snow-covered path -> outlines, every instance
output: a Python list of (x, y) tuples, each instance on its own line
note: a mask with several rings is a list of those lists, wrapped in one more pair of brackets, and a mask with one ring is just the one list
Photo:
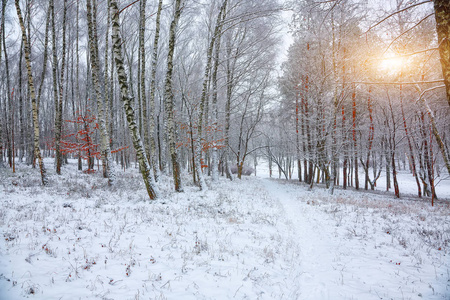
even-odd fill
[(300, 276), (299, 281), (299, 298), (304, 299), (338, 299), (336, 293), (339, 289), (337, 288), (340, 275), (339, 256), (335, 253), (341, 246), (339, 240), (335, 238), (326, 225), (319, 221), (317, 209), (312, 208), (307, 204), (298, 200), (302, 193), (286, 186), (267, 179), (264, 179), (264, 185), (273, 199), (277, 199), (283, 205), (287, 219), (292, 226), (296, 240), (300, 247), (301, 251), (299, 259)]
[[(364, 212), (354, 207), (347, 211), (345, 207), (321, 202), (322, 197), (340, 199), (340, 196), (328, 196), (326, 191), (309, 192), (304, 188), (263, 178), (262, 184), (272, 198), (280, 202), (284, 209), (287, 222), (292, 227), (293, 237), (299, 245), (300, 251), (298, 265), (298, 299), (445, 299), (449, 295), (448, 274), (443, 273), (449, 268), (443, 267), (440, 275), (437, 265), (443, 266), (443, 262), (448, 261), (446, 257), (426, 257), (415, 257), (411, 252), (416, 252), (402, 245), (390, 233), (380, 234), (386, 228), (374, 221), (366, 207)], [(443, 285), (436, 288), (437, 280)], [(370, 234), (378, 231), (378, 235)]]

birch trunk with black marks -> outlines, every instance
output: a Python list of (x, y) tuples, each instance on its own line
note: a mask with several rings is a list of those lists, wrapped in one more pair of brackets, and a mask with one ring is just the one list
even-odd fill
[[(77, 98), (80, 99), (80, 93), (79, 74), (79, 63), (80, 59), (79, 54), (79, 9), (80, 5), (79, 1), (77, 1), (76, 12), (76, 90)], [(78, 154), (78, 161), (77, 166), (79, 171), (83, 170), (82, 169), (82, 162), (81, 151), (79, 151)], [(78, 132), (79, 128), (79, 124), (76, 124), (76, 132)], [(81, 109), (81, 104), (79, 101), (79, 106)], [(77, 136), (77, 138), (77, 143), (79, 140)]]
[(146, 4), (146, 0), (140, 0), (140, 13), (139, 40), (139, 47), (140, 59), (139, 63), (140, 75), (140, 85), (139, 83), (141, 108), (142, 112), (140, 115), (142, 116), (142, 120), (141, 125), (142, 131), (141, 131), (144, 137), (144, 145), (146, 153), (149, 163), (152, 168), (152, 162), (150, 158), (150, 148), (149, 135), (148, 124), (147, 117), (148, 119), (147, 104), (146, 96), (145, 73), (146, 66), (145, 63), (145, 28), (146, 24), (145, 20), (146, 16), (145, 12)]
[(9, 59), (6, 45), (6, 41), (5, 32), (3, 32), (2, 37), (0, 42), (3, 44), (3, 49), (5, 64), (5, 69), (4, 69), (6, 80), (6, 89), (5, 106), (3, 112), (5, 124), (6, 141), (7, 159), (7, 163), (11, 169), (12, 167), (13, 156), (12, 153), (12, 141), (11, 130), (10, 128), (14, 125), (11, 119), (13, 115), (12, 112), (12, 92), (10, 80)]
[(227, 0), (224, 1), (220, 9), (219, 15), (217, 21), (215, 33), (215, 49), (214, 64), (212, 76), (213, 89), (212, 102), (212, 115), (213, 137), (212, 162), (211, 165), (212, 176), (212, 181), (218, 181), (218, 151), (217, 138), (216, 131), (217, 133), (218, 115), (218, 107), (217, 103), (218, 93), (218, 82), (217, 77), (220, 55), (220, 48), (222, 32), (222, 27), (226, 17), (226, 12)]
[(207, 101), (208, 95), (208, 84), (211, 70), (212, 66), (212, 61), (213, 51), (216, 39), (220, 30), (221, 25), (222, 15), (225, 9), (226, 5), (226, 1), (224, 1), (217, 18), (214, 32), (211, 38), (207, 52), (207, 59), (205, 69), (202, 92), (201, 96), (198, 120), (195, 155), (195, 167), (199, 184), (201, 190), (206, 190), (207, 188), (202, 171), (201, 167), (202, 147), (202, 141), (203, 121), (205, 114), (205, 105)]
[(55, 23), (54, 4), (52, 0), (51, 4), (52, 10), (52, 26), (53, 60), (53, 86), (54, 92), (56, 113), (55, 116), (55, 148), (56, 152), (55, 156), (56, 162), (56, 173), (61, 176), (62, 156), (61, 150), (62, 124), (63, 102), (63, 87), (65, 67), (66, 49), (66, 23), (67, 5), (65, 0), (64, 2), (63, 15), (62, 54), (62, 58), (60, 75), (59, 88), (59, 95), (58, 97), (57, 86), (56, 72), (57, 66), (56, 41)]
[[(230, 148), (230, 128), (231, 110), (231, 106), (232, 94), (234, 78), (232, 69), (233, 67), (231, 63), (233, 52), (228, 40), (226, 50), (227, 54), (226, 65), (226, 93), (225, 116), (225, 130), (224, 134), (225, 138), (224, 145), (225, 143), (225, 151), (224, 155), (226, 175), (228, 179), (233, 180), (233, 176), (231, 172), (230, 160), (229, 156)], [(235, 54), (233, 62), (235, 62), (237, 56)]]
[[(2, 0), (1, 22), (0, 29), (0, 38), (3, 39), (5, 27), (5, 19), (6, 1), (8, 0)], [(0, 168), (4, 168), (3, 157), (3, 121), (0, 117)], [(2, 43), (0, 40), (0, 63), (1, 65), (2, 51)], [(0, 98), (0, 112), (1, 110), (1, 100)]]
[(168, 135), (169, 152), (171, 156), (172, 163), (172, 167), (175, 189), (178, 193), (183, 191), (181, 179), (180, 168), (176, 146), (176, 139), (174, 111), (174, 97), (172, 87), (173, 60), (176, 38), (176, 29), (181, 13), (181, 0), (175, 0), (175, 11), (173, 19), (170, 26), (167, 62), (167, 70), (165, 82), (165, 91), (164, 96), (165, 100), (166, 122), (166, 131)]
[(151, 79), (150, 88), (149, 111), (149, 138), (150, 146), (149, 144), (150, 151), (148, 154), (150, 158), (150, 162), (153, 168), (155, 176), (155, 180), (158, 181), (159, 176), (160, 168), (158, 168), (158, 162), (156, 145), (155, 136), (155, 106), (156, 84), (156, 76), (158, 57), (158, 49), (160, 33), (160, 23), (163, 1), (159, 0), (157, 13), (156, 18), (155, 33), (153, 47), (152, 60)]
[(113, 0), (109, 0), (109, 5), (111, 14), (112, 28), (112, 39), (114, 58), (116, 67), (117, 75), (121, 93), (121, 97), (126, 115), (128, 126), (133, 144), (139, 164), (141, 173), (149, 196), (152, 200), (157, 198), (158, 194), (157, 188), (153, 176), (152, 172), (145, 154), (144, 147), (139, 133), (134, 110), (132, 106), (133, 100), (129, 95), (129, 89), (127, 81), (127, 75), (124, 68), (122, 49), (122, 40), (120, 36), (119, 14), (117, 1)]
[[(111, 111), (110, 107), (112, 100), (112, 94), (110, 91), (110, 79), (108, 74), (109, 70), (109, 54), (108, 56), (109, 48), (109, 39), (110, 31), (109, 33), (110, 25), (110, 10), (108, 5), (107, 12), (107, 22), (105, 38), (105, 42), (104, 65), (104, 110), (105, 126), (107, 134), (109, 139), (108, 143), (111, 148), (112, 146), (112, 131), (108, 130), (111, 128)], [(113, 161), (112, 153), (111, 155), (111, 161)], [(105, 173), (104, 176), (108, 176)], [(106, 152), (105, 155), (106, 158)]]
[(59, 166), (60, 160), (60, 132), (58, 131), (59, 125), (58, 126), (59, 114), (59, 103), (57, 83), (57, 67), (58, 65), (56, 49), (56, 38), (55, 21), (54, 2), (55, 1), (51, 0), (49, 4), (51, 12), (52, 18), (51, 24), (52, 32), (52, 68), (53, 90), (53, 96), (55, 107), (55, 121), (54, 119), (55, 127), (55, 155), (56, 173), (60, 175), (60, 164)]
[[(3, 30), (0, 43), (3, 44), (3, 53), (5, 57), (5, 71), (4, 69), (6, 80), (6, 89), (5, 106), (3, 109), (3, 119), (5, 123), (6, 143), (7, 156), (9, 167), (12, 168), (12, 156), (11, 135), (11, 131), (9, 128), (13, 126), (12, 122), (11, 122), (12, 113), (11, 113), (12, 109), (11, 104), (12, 106), (12, 94), (10, 78), (9, 67), (9, 62), (8, 53), (6, 50), (6, 43), (5, 28)], [(8, 114), (11, 114), (11, 115), (8, 119)]]
[(108, 184), (112, 186), (115, 182), (115, 171), (111, 154), (111, 150), (109, 140), (109, 136), (106, 127), (104, 108), (103, 97), (100, 85), (100, 74), (98, 48), (97, 28), (96, 15), (96, 0), (87, 0), (86, 4), (87, 12), (89, 43), (89, 47), (91, 59), (92, 78), (97, 102), (98, 118), (101, 137), (101, 152), (104, 177), (108, 178)]
[[(42, 92), (44, 85), (46, 74), (48, 59), (48, 47), (49, 31), (51, 16), (51, 3), (49, 3), (49, 6), (47, 12), (45, 31), (44, 39), (43, 66), (43, 67), (40, 80), (40, 83), (37, 96), (36, 102), (37, 108), (37, 114), (39, 115), (40, 100), (41, 98)], [(34, 166), (34, 151), (30, 151), (33, 152), (29, 154), (27, 159), (27, 163), (29, 162), (28, 161), (33, 164), (33, 168)]]
[(21, 11), (19, 4), (19, 0), (15, 0), (15, 4), (20, 26), (22, 33), (22, 38), (24, 45), (25, 58), (26, 62), (28, 79), (28, 84), (32, 105), (33, 124), (34, 130), (34, 148), (35, 156), (38, 160), (41, 174), (41, 181), (44, 186), (48, 184), (47, 173), (44, 164), (40, 151), (39, 140), (40, 135), (39, 128), (39, 118), (37, 108), (36, 97), (31, 67), (30, 48), (27, 37), (23, 19)]

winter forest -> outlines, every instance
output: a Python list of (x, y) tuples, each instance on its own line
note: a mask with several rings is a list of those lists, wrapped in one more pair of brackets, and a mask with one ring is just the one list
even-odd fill
[(448, 299), (450, 295), (450, 42), (450, 3), (446, 0), (109, 0), (0, 0), (0, 299)]

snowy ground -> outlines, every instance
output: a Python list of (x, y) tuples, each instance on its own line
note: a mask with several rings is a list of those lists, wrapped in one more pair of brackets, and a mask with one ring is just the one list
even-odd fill
[[(396, 199), (388, 195), (337, 190), (332, 197), (325, 190), (317, 188), (312, 191), (296, 183), (251, 176), (231, 182), (222, 179), (207, 192), (199, 192), (195, 186), (185, 186), (186, 193), (173, 194), (171, 180), (165, 177), (160, 185), (162, 198), (154, 202), (148, 201), (138, 172), (134, 169), (121, 172), (116, 186), (110, 188), (98, 174), (88, 175), (77, 172), (74, 164), (63, 167), (64, 176), (51, 175), (50, 187), (41, 188), (38, 171), (20, 165), (15, 175), (9, 169), (0, 171), (0, 299), (19, 299), (23, 297), (39, 299), (357, 299), (450, 299), (450, 202), (441, 199), (434, 208), (426, 200)], [(438, 195), (450, 194), (450, 184), (446, 181), (439, 185)]]

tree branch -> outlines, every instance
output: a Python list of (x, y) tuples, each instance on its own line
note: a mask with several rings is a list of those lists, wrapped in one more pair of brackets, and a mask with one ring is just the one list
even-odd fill
[(370, 30), (379, 25), (389, 18), (395, 15), (407, 10), (416, 6), (418, 6), (427, 3), (432, 2), (432, 0), (425, 0), (427, 1), (420, 2), (406, 7), (390, 14), (374, 25), (370, 26), (368, 30), (367, 31), (362, 34), (364, 34), (368, 33)]
[(360, 84), (367, 84), (371, 85), (372, 84), (377, 85), (375, 84), (384, 85), (408, 85), (423, 84), (440, 83), (444, 82), (444, 79), (440, 79), (436, 80), (426, 81), (408, 82), (367, 82), (363, 81), (359, 82), (353, 82), (351, 83)]
[(406, 30), (398, 36), (392, 41), (391, 42), (386, 49), (383, 54), (384, 55), (387, 51), (392, 45), (392, 44), (402, 36), (405, 34), (418, 26), (429, 17), (434, 15), (434, 13), (431, 13), (423, 18), (417, 23), (411, 27)]

